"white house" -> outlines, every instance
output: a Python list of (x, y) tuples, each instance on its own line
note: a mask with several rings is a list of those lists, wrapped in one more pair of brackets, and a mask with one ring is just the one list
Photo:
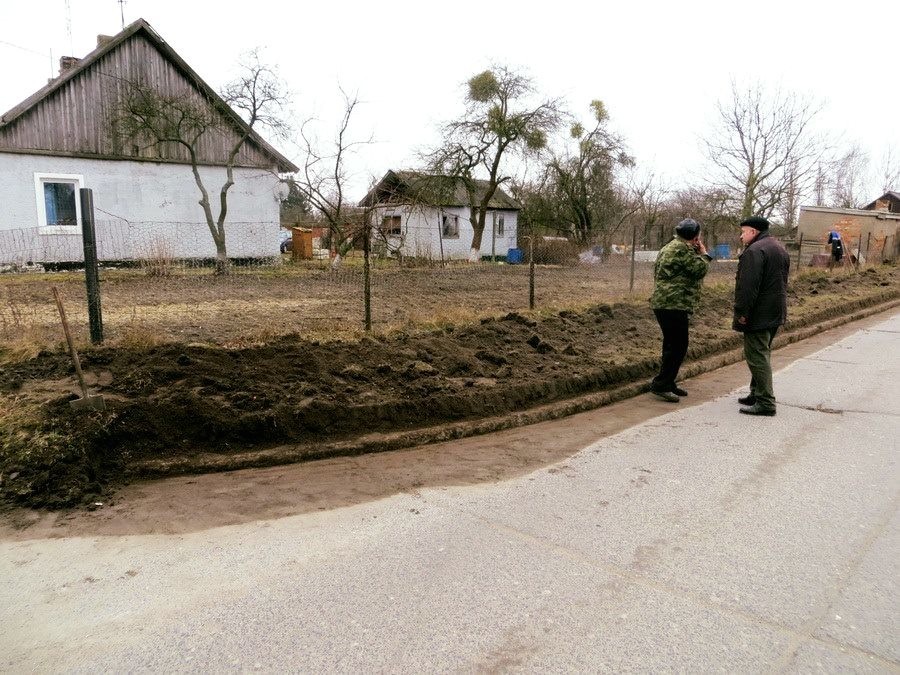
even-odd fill
[(277, 174), (298, 169), (252, 130), (178, 55), (142, 18), (114, 37), (98, 36), (98, 47), (82, 59), (62, 57), (60, 74), (36, 93), (0, 117), (0, 263), (56, 263), (82, 260), (81, 215), (77, 189), (85, 187), (93, 190), (100, 260), (126, 260), (162, 254), (178, 258), (213, 258), (217, 251), (199, 202), (200, 194), (186, 149), (174, 143), (160, 145), (142, 144), (125, 137), (117, 123), (121, 97), (129, 82), (149, 83), (163, 95), (193, 98), (213, 112), (216, 121), (196, 145), (199, 169), (217, 214), (219, 188), (225, 183), (228, 151), (243, 134), (248, 135), (234, 163), (234, 185), (229, 192), (226, 225), (227, 255), (232, 258), (278, 256), (279, 204), (283, 189)]
[[(471, 259), (474, 232), (468, 193), (462, 179), (410, 171), (388, 171), (373, 189), (360, 201), (360, 206), (372, 208), (376, 226), (389, 248), (405, 255), (434, 259)], [(505, 257), (510, 249), (516, 248), (518, 236), (518, 215), (521, 205), (499, 188), (488, 203), (485, 226), (480, 247), (480, 255)], [(486, 181), (474, 181), (475, 197), (478, 201), (485, 193)]]

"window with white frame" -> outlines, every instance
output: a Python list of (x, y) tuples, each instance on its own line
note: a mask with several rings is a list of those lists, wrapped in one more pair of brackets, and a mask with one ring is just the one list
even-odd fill
[(459, 238), (459, 217), (454, 215), (444, 215), (442, 219), (442, 234), (443, 238)]
[(34, 173), (38, 224), (47, 232), (71, 232), (80, 225), (81, 221), (79, 190), (83, 185), (83, 176), (74, 174), (54, 174)]

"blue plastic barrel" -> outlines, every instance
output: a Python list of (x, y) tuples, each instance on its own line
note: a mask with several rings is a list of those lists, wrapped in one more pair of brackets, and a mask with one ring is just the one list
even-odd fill
[(524, 260), (524, 255), (522, 250), (517, 248), (512, 248), (507, 251), (506, 262), (509, 264), (522, 264)]
[(730, 246), (729, 244), (719, 244), (714, 247), (713, 257), (717, 259), (728, 259), (731, 257)]

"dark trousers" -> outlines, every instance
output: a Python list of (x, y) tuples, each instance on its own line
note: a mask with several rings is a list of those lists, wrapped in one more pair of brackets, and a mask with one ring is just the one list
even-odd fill
[(654, 313), (661, 329), (663, 337), (661, 362), (659, 373), (651, 382), (651, 390), (665, 392), (670, 391), (675, 384), (677, 376), (687, 352), (689, 336), (688, 320), (689, 316), (688, 311), (680, 310), (654, 309)]
[(774, 409), (776, 405), (772, 381), (771, 356), (771, 344), (777, 332), (777, 328), (744, 333), (744, 349), (746, 361), (751, 374), (750, 392), (755, 397), (757, 405), (766, 409)]

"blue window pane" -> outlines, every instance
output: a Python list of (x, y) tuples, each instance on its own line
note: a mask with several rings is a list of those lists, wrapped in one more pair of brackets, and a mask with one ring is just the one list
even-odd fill
[(44, 197), (46, 213), (47, 225), (66, 225), (73, 226), (77, 225), (77, 216), (75, 198), (75, 185), (71, 183), (49, 183), (44, 183)]

